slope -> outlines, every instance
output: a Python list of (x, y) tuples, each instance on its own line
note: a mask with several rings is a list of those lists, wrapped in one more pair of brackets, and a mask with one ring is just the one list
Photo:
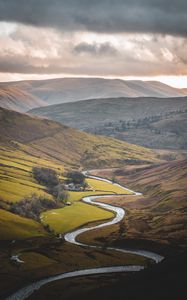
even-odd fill
[[(37, 183), (33, 177), (32, 170), (32, 166), (40, 166), (55, 169), (59, 175), (63, 174), (65, 168), (85, 168), (116, 165), (119, 166), (123, 162), (129, 162), (134, 161), (141, 164), (144, 160), (150, 163), (158, 160), (157, 155), (154, 151), (109, 138), (95, 136), (69, 128), (53, 121), (42, 119), (2, 108), (0, 108), (0, 125), (1, 129), (0, 142), (0, 190), (1, 192), (0, 205), (1, 210), (0, 215), (0, 223), (6, 224), (7, 228), (12, 228), (7, 236), (7, 238), (22, 238), (34, 236), (43, 235), (42, 226), (29, 220), (18, 217), (6, 211), (9, 207), (10, 203), (16, 202), (33, 193), (50, 198), (50, 195), (46, 191), (45, 187)], [(98, 211), (99, 209), (93, 208), (89, 206), (81, 209), (82, 215), (89, 212), (93, 220), (105, 218), (108, 213)], [(77, 202), (69, 208), (69, 215), (73, 216), (74, 210), (82, 205)], [(6, 238), (6, 231), (1, 226), (0, 235), (2, 239)], [(80, 199), (81, 195), (70, 195), (72, 199), (76, 196), (76, 201)], [(22, 225), (25, 229), (23, 233), (21, 229)], [(25, 222), (28, 226), (24, 226)]]
[[(129, 186), (135, 190), (143, 193), (143, 196), (136, 197), (137, 199), (129, 197), (128, 199), (123, 197), (112, 201), (113, 204), (119, 204), (125, 207), (128, 212), (124, 225), (126, 229), (125, 232), (126, 239), (137, 239), (162, 242), (164, 244), (171, 244), (174, 246), (180, 246), (182, 247), (187, 244), (187, 201), (187, 160), (182, 160), (180, 161), (175, 161), (155, 166), (146, 166), (138, 169), (135, 167), (125, 167), (118, 169), (109, 171), (95, 172), (98, 176), (98, 174), (109, 177), (115, 177), (115, 179), (121, 183)], [(116, 229), (116, 234), (119, 234), (118, 229)]]
[(56, 163), (59, 163), (77, 168), (81, 166), (87, 168), (115, 165), (119, 165), (123, 162), (134, 160), (140, 161), (144, 160), (149, 161), (155, 161), (157, 160), (155, 152), (151, 150), (114, 139), (101, 136), (96, 136), (81, 132), (50, 120), (33, 117), (16, 112), (7, 110), (0, 108), (0, 118), (1, 134), (0, 141), (1, 145), (8, 146), (18, 150), (23, 151), (27, 154), (50, 160)]
[(186, 140), (187, 135), (186, 124), (187, 97), (181, 97), (179, 98), (122, 98), (100, 99), (95, 99), (49, 106), (31, 110), (29, 113), (49, 118), (68, 125), (88, 132), (110, 136), (136, 144), (153, 148), (180, 149), (187, 149)]
[(45, 104), (45, 102), (37, 97), (30, 94), (26, 91), (23, 90), (18, 87), (12, 86), (3, 86), (5, 87), (0, 87), (0, 106), (5, 108), (23, 112), (33, 108), (35, 107), (44, 106)]

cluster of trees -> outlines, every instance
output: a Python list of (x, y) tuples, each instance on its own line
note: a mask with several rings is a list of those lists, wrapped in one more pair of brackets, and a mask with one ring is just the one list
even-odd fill
[[(122, 132), (130, 129), (145, 128), (150, 128), (153, 123), (160, 121), (177, 114), (186, 113), (187, 111), (186, 109), (178, 109), (180, 110), (171, 111), (166, 113), (162, 113), (158, 115), (148, 116), (144, 118), (138, 119), (134, 119), (126, 121), (127, 120), (120, 120), (117, 122), (108, 122), (103, 125), (103, 127), (97, 128), (95, 128), (94, 133), (99, 134), (109, 134), (117, 132)], [(160, 132), (158, 129), (152, 128), (155, 132), (159, 134)]]
[(46, 186), (50, 188), (51, 187), (55, 186), (59, 184), (59, 181), (58, 176), (55, 170), (49, 168), (39, 167), (33, 167), (33, 175), (36, 180), (41, 184)]
[(66, 182), (69, 183), (79, 184), (83, 185), (85, 182), (85, 177), (81, 172), (75, 171), (72, 171), (68, 172), (66, 176), (67, 178)]
[[(65, 183), (60, 182), (58, 175), (56, 171), (49, 168), (39, 167), (33, 167), (33, 175), (36, 180), (41, 184), (46, 186), (48, 192), (54, 197), (53, 201), (45, 197), (39, 196), (37, 194), (33, 194), (16, 203), (12, 203), (10, 209), (11, 212), (20, 215), (24, 217), (31, 218), (38, 221), (40, 220), (39, 215), (44, 211), (61, 207), (65, 204), (68, 204), (69, 193), (65, 187)], [(77, 171), (71, 171), (66, 174), (67, 178), (66, 183), (68, 184), (70, 183), (76, 185), (82, 186), (86, 186), (85, 180), (85, 176), (81, 173)]]
[(69, 188), (67, 189), (79, 191), (80, 190), (85, 190), (87, 187), (88, 186), (85, 180), (85, 176), (80, 172), (76, 171), (71, 171), (66, 174), (67, 179), (66, 180), (66, 184), (67, 184)]
[(30, 218), (35, 220), (38, 221), (40, 220), (39, 217), (42, 212), (51, 209), (58, 208), (59, 206), (58, 202), (54, 201), (51, 200), (41, 196), (35, 195), (37, 194), (32, 194), (32, 195), (26, 198), (25, 198), (19, 202), (12, 204), (10, 210), (13, 213), (20, 215), (24, 217)]
[(35, 179), (41, 184), (45, 185), (47, 188), (48, 193), (52, 194), (54, 196), (55, 200), (58, 205), (63, 204), (61, 203), (66, 204), (69, 195), (68, 194), (67, 190), (65, 190), (64, 186), (65, 185), (61, 183), (58, 177), (58, 175), (56, 171), (49, 168), (39, 167), (33, 167), (33, 174)]
[(68, 200), (69, 196), (69, 194), (67, 190), (65, 189), (64, 184), (59, 183), (59, 184), (55, 186), (50, 188), (49, 192), (54, 196), (56, 200), (59, 204), (61, 203), (66, 204)]

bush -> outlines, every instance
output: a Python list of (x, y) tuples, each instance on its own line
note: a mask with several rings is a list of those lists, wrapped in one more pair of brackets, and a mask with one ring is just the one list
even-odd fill
[(34, 177), (39, 183), (48, 187), (52, 187), (58, 185), (59, 182), (58, 177), (56, 171), (49, 168), (39, 167), (33, 167), (33, 173)]
[(33, 219), (38, 221), (40, 220), (39, 217), (41, 212), (51, 209), (57, 208), (59, 207), (57, 203), (53, 201), (43, 197), (39, 197), (35, 194), (33, 194), (29, 197), (25, 198), (19, 202), (17, 203), (12, 204), (10, 210), (11, 212), (19, 215), (25, 217)]
[(69, 172), (68, 172), (66, 176), (67, 176), (67, 183), (71, 183), (69, 182), (76, 184), (84, 184), (85, 182), (85, 177), (81, 172), (75, 171), (71, 171)]
[(58, 185), (54, 187), (49, 189), (49, 192), (55, 197), (57, 201), (62, 202), (65, 204), (69, 197), (69, 195), (68, 191), (64, 189), (64, 185), (62, 184), (58, 184)]

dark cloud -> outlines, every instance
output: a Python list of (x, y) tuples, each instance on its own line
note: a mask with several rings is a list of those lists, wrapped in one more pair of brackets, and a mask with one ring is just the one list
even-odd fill
[(105, 59), (98, 60), (98, 58), (93, 56), (91, 61), (86, 59), (84, 56), (82, 60), (77, 60), (76, 57), (69, 57), (69, 60), (73, 62), (70, 65), (69, 61), (65, 60), (61, 58), (51, 59), (47, 58), (45, 59), (29, 57), (28, 56), (8, 53), (0, 58), (0, 71), (3, 73), (36, 74), (63, 74), (83, 75), (94, 76), (108, 76), (108, 75), (117, 77), (122, 76), (146, 76), (169, 75), (187, 75), (187, 69), (185, 65), (180, 63), (175, 64), (168, 61), (161, 57), (155, 61), (147, 61), (146, 58), (141, 60), (137, 57), (132, 54), (127, 54), (121, 59), (116, 56)]
[(76, 53), (80, 54), (84, 53), (88, 53), (92, 55), (113, 55), (117, 54), (117, 49), (113, 47), (110, 43), (104, 43), (100, 44), (96, 43), (91, 44), (84, 42), (82, 42), (74, 47), (73, 51)]
[(98, 0), (27, 0), (0, 0), (0, 20), (3, 21), (18, 22), (38, 26), (57, 27), (64, 31), (86, 30), (96, 32), (107, 32), (111, 33), (120, 32), (146, 32), (169, 34), (174, 35), (187, 36), (187, 0)]

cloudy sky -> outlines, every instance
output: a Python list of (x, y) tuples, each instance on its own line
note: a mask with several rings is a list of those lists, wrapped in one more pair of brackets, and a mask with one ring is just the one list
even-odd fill
[(52, 0), (0, 0), (0, 81), (28, 79), (36, 79), (73, 76), (83, 77), (87, 76), (132, 79), (137, 78), (150, 80), (155, 79), (180, 87), (187, 87), (187, 0), (181, 0)]

